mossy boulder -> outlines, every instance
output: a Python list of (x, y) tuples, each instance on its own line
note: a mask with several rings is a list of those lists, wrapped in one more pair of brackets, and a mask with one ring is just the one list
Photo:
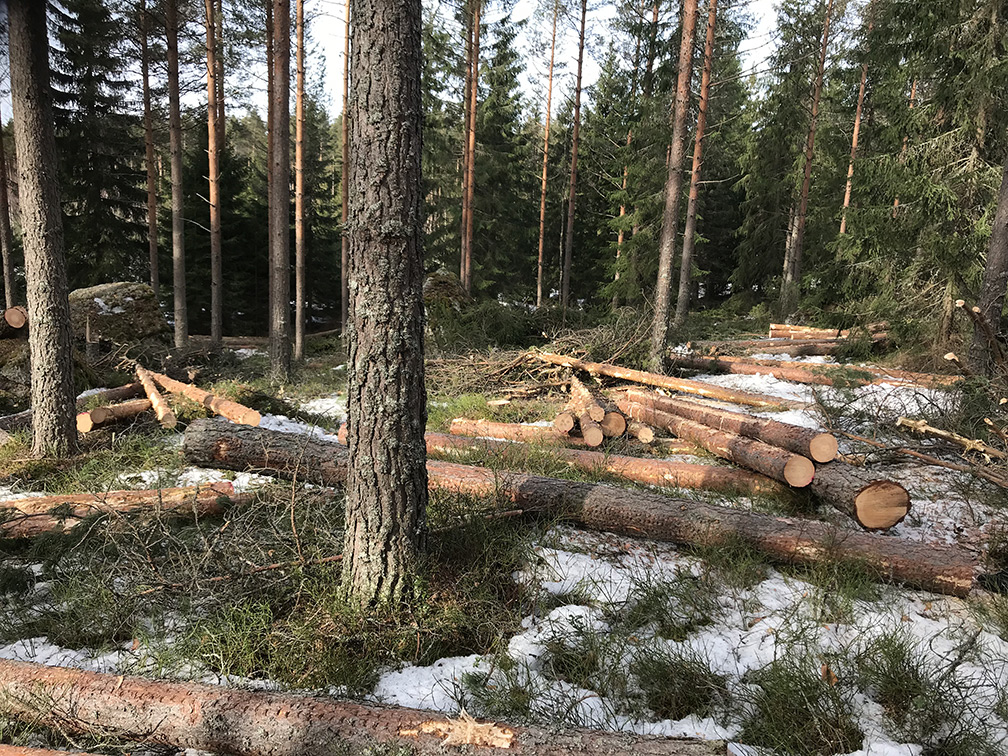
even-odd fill
[(161, 310), (153, 290), (148, 284), (132, 282), (113, 282), (75, 290), (70, 293), (69, 298), (73, 331), (76, 338), (83, 339), (89, 328), (91, 340), (109, 342), (114, 344), (131, 345), (141, 342), (158, 341), (168, 343), (172, 332)]

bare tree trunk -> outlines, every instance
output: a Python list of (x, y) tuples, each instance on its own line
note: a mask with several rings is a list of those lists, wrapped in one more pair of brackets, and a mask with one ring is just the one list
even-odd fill
[[(909, 109), (913, 111), (915, 104), (915, 98), (918, 81), (916, 77), (912, 81), (909, 102)], [(899, 160), (901, 164), (905, 162), (905, 158), (909, 139), (909, 135), (904, 135), (902, 142)], [(899, 202), (898, 194), (894, 199), (892, 214), (893, 219), (897, 217)]]
[(544, 245), (547, 179), (548, 158), (551, 117), (551, 104), (555, 55), (556, 31), (559, 9), (559, 0), (554, 0), (551, 46), (545, 119), (545, 125), (540, 207), (538, 253), (537, 278), (537, 296), (536, 303), (537, 307), (541, 307), (543, 303), (544, 271)]
[(146, 0), (141, 0), (140, 36), (141, 40), (141, 73), (144, 108), (145, 158), (147, 185), (147, 209), (150, 282), (156, 298), (160, 296), (160, 285), (158, 255), (157, 203), (157, 169), (155, 161), (151, 97), (149, 78), (149, 56), (148, 31), (149, 19)]
[(472, 62), (468, 143), (467, 184), (466, 188), (468, 213), (465, 229), (466, 237), (464, 245), (465, 255), (465, 265), (463, 283), (466, 293), (472, 294), (472, 258), (474, 230), (475, 159), (476, 153), (476, 122), (478, 109), (480, 45), (480, 21), (482, 0), (474, 0)]
[[(268, 267), (272, 277), (272, 250), (270, 238), (270, 209), (274, 203), (273, 192), (273, 167), (272, 158), (275, 135), (272, 127), (274, 107), (274, 17), (273, 0), (265, 0), (266, 8), (266, 24), (265, 47), (267, 74), (267, 184), (268, 228), (267, 233)], [(268, 318), (272, 318), (274, 292), (272, 286), (268, 286)]]
[(582, 87), (582, 74), (586, 26), (587, 0), (582, 0), (577, 69), (574, 107), (571, 161), (566, 230), (562, 273), (561, 302), (564, 321), (569, 303), (571, 269), (572, 264), (576, 195), (577, 169), (580, 128), (580, 111)]
[[(839, 233), (842, 235), (846, 233), (847, 213), (851, 201), (854, 164), (856, 156), (867, 76), (868, 65), (867, 60), (863, 63), (856, 107), (850, 157)], [(871, 11), (871, 3), (868, 10), (869, 16), (867, 31), (869, 37), (873, 28), (873, 23), (870, 17)]]
[(218, 88), (216, 78), (218, 71), (216, 41), (215, 0), (205, 0), (206, 28), (207, 87), (208, 100), (207, 113), (209, 176), (210, 242), (211, 276), (211, 345), (220, 345), (222, 337), (222, 281), (220, 192), (219, 187), (220, 172), (219, 168), (218, 119), (219, 113), (217, 100)]
[(186, 296), (185, 245), (184, 232), (184, 201), (182, 181), (182, 133), (180, 109), (179, 77), (178, 26), (177, 0), (166, 0), (166, 29), (168, 72), (169, 112), (169, 127), (171, 167), (172, 222), (173, 272), (173, 287), (175, 330), (175, 347), (180, 348), (187, 346), (189, 335)]
[[(0, 253), (2, 253), (2, 268), (4, 283), (5, 307), (10, 308), (16, 305), (15, 297), (13, 255), (13, 237), (10, 220), (10, 213), (8, 191), (8, 175), (6, 163), (5, 147), (2, 133), (0, 133)], [(3, 119), (0, 115), (0, 128), (2, 128)]]
[(659, 260), (655, 299), (655, 313), (649, 359), (653, 369), (660, 370), (664, 365), (670, 325), (671, 295), (671, 284), (679, 217), (679, 203), (682, 181), (682, 171), (685, 155), (686, 124), (693, 64), (693, 49), (698, 0), (683, 0), (683, 11), (677, 89), (673, 115), (673, 129), (661, 233), (659, 241)]
[(351, 7), (350, 0), (345, 1), (345, 35), (343, 85), (343, 115), (341, 125), (341, 154), (342, 158), (341, 173), (341, 224), (341, 329), (344, 335), (347, 331), (349, 312), (349, 238), (347, 229), (348, 217), (349, 187), (349, 115), (348, 105), (349, 91), (349, 69), (351, 22)]
[(295, 139), (295, 321), (294, 360), (301, 361), (304, 357), (305, 315), (305, 253), (304, 160), (304, 13), (304, 0), (295, 0), (297, 45), (296, 62), (296, 116)]
[(290, 261), (289, 238), (290, 171), (289, 131), (290, 127), (289, 99), (290, 79), (290, 0), (273, 0), (273, 90), (271, 98), (273, 104), (269, 128), (273, 138), (270, 162), (272, 170), (270, 180), (269, 234), (271, 307), (269, 341), (270, 377), (273, 382), (284, 383), (289, 379), (291, 362), (290, 323)]
[(468, 228), (470, 215), (468, 186), (469, 176), (468, 168), (470, 157), (469, 141), (471, 110), (470, 108), (472, 81), (473, 39), (473, 25), (474, 15), (470, 8), (472, 0), (465, 4), (463, 12), (465, 17), (465, 68), (463, 99), (464, 117), (463, 142), (461, 174), (461, 200), (462, 204), (460, 228), (460, 255), (459, 280), (464, 289), (467, 252)]
[(695, 248), (699, 188), (703, 157), (703, 140), (705, 134), (716, 22), (717, 0), (708, 0), (708, 13), (704, 57), (691, 177), (688, 200), (687, 217), (684, 234), (678, 294), (673, 325), (673, 329), (680, 329), (684, 324), (689, 312), (692, 291), (691, 284), (692, 260)]
[(784, 268), (780, 301), (782, 318), (791, 315), (797, 307), (801, 277), (804, 237), (816, 133), (819, 105), (823, 82), (826, 57), (828, 47), (830, 23), (832, 12), (833, 0), (828, 0), (824, 21), (821, 47), (817, 75), (813, 90), (810, 124), (805, 149), (804, 174), (795, 225), (795, 230), (790, 257), (790, 265)]
[(9, 51), (15, 144), (19, 174), (20, 204), (27, 287), (27, 307), (31, 324), (29, 336), (33, 438), (33, 455), (64, 457), (76, 451), (75, 406), (70, 321), (56, 152), (50, 91), (46, 5), (35, 0), (8, 0)]
[(425, 541), (427, 494), (425, 459), (426, 394), (424, 384), (423, 343), (424, 326), (421, 203), (421, 0), (357, 0), (355, 14), (372, 22), (353, 25), (351, 118), (353, 151), (349, 165), (353, 193), (350, 232), (351, 275), (355, 283), (351, 291), (351, 324), (348, 354), (348, 444), (351, 458), (348, 469), (342, 588), (352, 604), (367, 606), (397, 603), (411, 596)]
[[(1008, 161), (1006, 161), (998, 199), (998, 204), (992, 230), (978, 305), (981, 317), (991, 324), (996, 335), (1001, 318), (1008, 281)], [(992, 346), (981, 328), (975, 324), (970, 359), (974, 372), (988, 375), (993, 371)]]
[(216, 69), (216, 81), (218, 89), (217, 96), (218, 113), (217, 118), (218, 132), (217, 143), (220, 150), (224, 150), (225, 146), (226, 126), (225, 87), (225, 79), (224, 66), (225, 50), (223, 33), (224, 25), (224, 15), (223, 0), (216, 0), (217, 5), (215, 14), (216, 24), (215, 36), (217, 53), (215, 57)]

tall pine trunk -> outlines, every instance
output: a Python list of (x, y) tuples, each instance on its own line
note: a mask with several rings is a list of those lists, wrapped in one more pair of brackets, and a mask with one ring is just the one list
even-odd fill
[[(854, 170), (854, 164), (856, 157), (866, 84), (868, 66), (867, 59), (862, 66), (851, 145), (851, 151), (848, 169), (839, 233), (842, 235), (846, 233), (847, 219), (847, 212), (851, 201)], [(873, 25), (870, 17), (867, 28), (868, 35), (872, 33)], [(871, 15), (871, 4), (868, 11)]]
[(296, 115), (295, 138), (295, 324), (294, 359), (298, 361), (304, 360), (304, 348), (306, 304), (305, 299), (305, 225), (303, 152), (304, 146), (304, 0), (295, 0), (296, 8), (296, 30), (297, 42), (296, 65)]
[(369, 21), (353, 25), (351, 120), (353, 150), (349, 164), (353, 189), (350, 227), (352, 292), (348, 366), (349, 421), (347, 439), (350, 452), (346, 490), (346, 518), (342, 586), (350, 603), (361, 606), (394, 605), (412, 596), (426, 532), (427, 480), (425, 458), (426, 395), (424, 385), (423, 344), (424, 319), (423, 300), (421, 160), (421, 0), (354, 0), (354, 17)]
[(349, 192), (349, 114), (348, 104), (349, 92), (349, 71), (351, 20), (351, 0), (346, 0), (345, 9), (345, 33), (343, 87), (343, 113), (341, 125), (341, 218), (342, 229), (341, 234), (341, 332), (345, 334), (347, 329), (349, 313), (349, 240), (347, 231)]
[(468, 209), (464, 245), (465, 254), (463, 286), (467, 293), (472, 294), (472, 258), (474, 231), (475, 160), (476, 154), (476, 124), (478, 100), (480, 45), (480, 21), (482, 0), (474, 0), (472, 60), (469, 113), (467, 180), (466, 190), (467, 196), (466, 205)]
[(683, 326), (689, 313), (692, 291), (691, 275), (696, 236), (699, 188), (703, 157), (703, 141), (705, 134), (716, 22), (717, 8), (717, 0), (708, 0), (708, 14), (698, 114), (687, 211), (687, 217), (684, 234), (678, 294), (673, 325), (673, 329), (678, 329)]
[(207, 107), (209, 208), (210, 212), (211, 306), (211, 345), (220, 345), (222, 338), (222, 294), (223, 284), (221, 244), (222, 240), (219, 180), (220, 176), (219, 163), (220, 147), (218, 143), (219, 131), (218, 122), (219, 112), (217, 100), (219, 91), (216, 78), (218, 73), (217, 59), (217, 25), (215, 19), (215, 0), (205, 0), (206, 26), (207, 89), (208, 99)]
[(8, 0), (9, 51), (15, 144), (19, 172), (20, 204), (27, 287), (33, 440), (33, 453), (37, 456), (66, 456), (76, 450), (75, 404), (70, 317), (63, 240), (63, 234), (50, 84), (46, 5), (35, 0)]
[[(6, 161), (5, 147), (2, 133), (0, 133), (0, 254), (2, 254), (2, 270), (4, 282), (5, 307), (9, 308), (15, 306), (16, 300), (14, 281), (13, 250), (13, 237), (10, 219), (10, 212), (8, 190), (8, 173)], [(2, 116), (0, 116), (0, 128), (2, 128)]]
[(816, 132), (820, 99), (822, 90), (832, 11), (833, 0), (828, 0), (824, 21), (821, 46), (816, 79), (813, 89), (810, 122), (806, 143), (804, 172), (795, 224), (795, 231), (789, 260), (785, 260), (781, 289), (780, 306), (782, 319), (792, 315), (797, 308), (801, 282), (804, 239)]
[(661, 234), (659, 241), (659, 260), (655, 299), (655, 312), (650, 351), (650, 362), (653, 369), (663, 369), (670, 325), (672, 273), (678, 229), (680, 199), (685, 151), (686, 124), (689, 102), (689, 90), (693, 64), (693, 46), (697, 14), (698, 0), (683, 0), (683, 9), (677, 87), (673, 116), (673, 131), (670, 149)]
[[(992, 325), (994, 332), (998, 334), (1008, 283), (1008, 161), (1006, 161), (998, 198), (998, 203), (992, 230), (980, 295), (977, 305), (980, 309), (980, 314)], [(970, 361), (975, 372), (986, 375), (991, 374), (993, 367), (992, 350), (982, 329), (975, 325), (970, 355)]]
[(187, 346), (189, 334), (186, 297), (185, 244), (184, 233), (184, 200), (182, 180), (182, 133), (180, 107), (179, 76), (178, 25), (177, 0), (166, 0), (166, 28), (169, 105), (169, 132), (171, 167), (173, 278), (173, 289), (176, 347), (181, 348)]
[(465, 5), (465, 67), (463, 101), (464, 116), (461, 175), (461, 191), (460, 250), (459, 281), (465, 287), (465, 273), (466, 267), (469, 214), (469, 204), (468, 184), (469, 178), (468, 167), (470, 158), (469, 143), (470, 122), (471, 112), (470, 107), (472, 80), (472, 56), (474, 17), (469, 7), (472, 0)]
[(270, 159), (269, 247), (270, 322), (269, 338), (270, 378), (273, 382), (282, 383), (288, 381), (291, 364), (290, 321), (290, 260), (289, 237), (290, 163), (289, 139), (290, 119), (289, 108), (290, 70), (290, 0), (272, 0), (272, 86), (269, 131), (272, 136)]
[(571, 160), (565, 242), (563, 260), (561, 295), (563, 317), (565, 321), (569, 302), (574, 230), (580, 124), (580, 107), (581, 103), (583, 59), (585, 43), (587, 4), (587, 0), (582, 0), (574, 107)]
[(145, 159), (147, 190), (147, 211), (150, 283), (156, 298), (160, 296), (160, 285), (158, 251), (157, 194), (157, 168), (155, 159), (151, 95), (149, 78), (150, 56), (148, 40), (149, 22), (146, 0), (142, 0), (140, 13), (141, 65), (142, 88), (144, 111)]
[(537, 307), (541, 307), (543, 303), (544, 271), (544, 244), (548, 159), (551, 118), (551, 106), (555, 53), (556, 31), (559, 9), (559, 0), (554, 0), (550, 61), (549, 66), (547, 96), (545, 116), (545, 124), (540, 206), (538, 252), (537, 277), (537, 296), (536, 303)]

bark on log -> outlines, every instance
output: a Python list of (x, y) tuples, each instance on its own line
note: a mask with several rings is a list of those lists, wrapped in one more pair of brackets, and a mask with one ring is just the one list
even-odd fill
[[(427, 463), (430, 486), (482, 496), (502, 493), (522, 510), (550, 513), (594, 529), (685, 544), (711, 546), (744, 543), (778, 561), (809, 564), (830, 560), (854, 560), (875, 571), (878, 576), (927, 590), (954, 595), (968, 595), (974, 584), (977, 566), (972, 555), (962, 549), (909, 542), (905, 540), (839, 528), (819, 521), (778, 517), (669, 497), (644, 491), (629, 491), (615, 486), (581, 483), (519, 473), (504, 474), (478, 467), (433, 461)], [(276, 431), (230, 426), (203, 419), (188, 425), (182, 449), (188, 462), (241, 471), (251, 470), (328, 485), (340, 485), (346, 478), (347, 449), (340, 445)]]
[(676, 378), (670, 376), (627, 368), (605, 363), (586, 362), (574, 358), (548, 353), (532, 353), (535, 358), (547, 363), (585, 371), (592, 375), (600, 375), (640, 384), (653, 386), (683, 393), (695, 394), (712, 399), (745, 405), (775, 409), (777, 408), (803, 406), (799, 403), (779, 398), (730, 389), (702, 382)]
[(836, 457), (838, 446), (836, 439), (830, 434), (770, 419), (761, 418), (659, 395), (655, 393), (632, 388), (627, 390), (626, 396), (630, 401), (679, 416), (721, 430), (755, 439), (809, 458), (818, 463), (830, 462)]
[[(143, 395), (143, 389), (138, 381), (124, 386), (105, 390), (95, 393), (88, 393), (78, 396), (76, 403), (78, 409), (83, 409), (86, 405), (96, 401), (103, 404), (121, 401)], [(13, 431), (31, 428), (32, 422), (32, 413), (30, 409), (22, 412), (6, 416), (0, 418), (0, 430), (7, 431)]]
[(149, 512), (200, 517), (220, 514), (225, 508), (224, 499), (230, 499), (232, 504), (239, 501), (230, 482), (218, 482), (206, 486), (147, 490), (55, 495), (10, 500), (0, 503), (0, 538), (31, 538), (44, 533), (70, 531), (82, 519), (98, 513), (111, 513), (120, 514)]
[(839, 462), (817, 467), (810, 489), (816, 496), (851, 518), (867, 530), (883, 530), (894, 526), (903, 520), (910, 511), (911, 502), (909, 494), (902, 485), (861, 468), (855, 468)]
[(724, 743), (587, 731), (559, 731), (476, 722), (470, 718), (449, 719), (439, 712), (361, 704), (320, 697), (229, 688), (114, 675), (0, 659), (0, 712), (21, 720), (75, 731), (108, 733), (126, 739), (239, 756), (330, 756), (371, 753), (379, 743), (394, 746), (397, 753), (418, 755), (474, 752), (473, 748), (495, 746), (529, 756), (611, 756), (630, 753), (646, 756), (712, 756), (725, 751)]
[(605, 416), (606, 410), (602, 404), (592, 393), (576, 376), (572, 376), (570, 381), (571, 399), (571, 408), (577, 417), (587, 414), (591, 420), (597, 423), (601, 423)]
[(0, 756), (94, 756), (85, 752), (77, 751), (56, 750), (24, 747), (20, 746), (4, 745), (0, 744)]
[(592, 447), (596, 447), (601, 445), (604, 439), (605, 435), (600, 425), (586, 412), (582, 414), (577, 418), (581, 436), (587, 446)]
[(78, 432), (87, 433), (98, 427), (134, 418), (152, 407), (150, 399), (137, 399), (121, 403), (97, 408), (91, 410), (78, 413), (76, 417), (76, 425)]
[(169, 429), (175, 428), (177, 424), (177, 418), (156, 387), (153, 377), (149, 371), (138, 364), (135, 367), (135, 371), (162, 427)]
[(655, 436), (653, 429), (646, 425), (635, 420), (629, 420), (627, 424), (627, 432), (643, 444), (650, 444), (654, 442)]
[(154, 372), (152, 376), (159, 385), (166, 390), (173, 393), (180, 393), (202, 405), (216, 414), (222, 416), (235, 423), (253, 426), (257, 426), (261, 420), (261, 414), (255, 410), (233, 401), (216, 396), (191, 384), (176, 381), (163, 374)]
[(679, 437), (697, 444), (715, 455), (741, 466), (795, 487), (804, 487), (812, 482), (815, 470), (811, 461), (804, 457), (759, 441), (716, 429), (652, 407), (632, 401), (624, 396), (618, 402), (619, 407), (628, 417), (650, 425), (665, 428)]
[(769, 338), (810, 339), (825, 339), (846, 338), (850, 335), (848, 330), (810, 327), (787, 324), (771, 323), (769, 329)]
[[(454, 435), (500, 439), (514, 441), (532, 442), (578, 446), (585, 446), (584, 440), (580, 436), (557, 433), (553, 428), (549, 427), (457, 418), (452, 421), (449, 432)], [(672, 454), (691, 454), (697, 451), (696, 445), (685, 442), (676, 442), (674, 446), (665, 450)], [(635, 436), (644, 443), (652, 443), (654, 439), (654, 431), (641, 423), (630, 423), (638, 425), (641, 436)]]
[[(778, 482), (759, 474), (733, 468), (710, 465), (673, 462), (667, 460), (618, 455), (580, 449), (554, 448), (548, 453), (566, 462), (573, 468), (590, 472), (600, 472), (627, 480), (655, 486), (765, 495), (784, 495), (787, 489)], [(475, 451), (520, 452), (528, 448), (524, 443), (491, 439), (474, 439), (428, 432), (425, 437), (428, 453), (450, 455), (462, 451)]]

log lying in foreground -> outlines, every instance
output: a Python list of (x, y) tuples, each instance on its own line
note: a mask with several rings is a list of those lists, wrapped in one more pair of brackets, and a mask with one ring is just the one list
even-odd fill
[(98, 513), (111, 513), (122, 514), (144, 512), (170, 513), (176, 515), (207, 516), (220, 514), (225, 508), (224, 500), (229, 498), (233, 504), (246, 497), (236, 497), (232, 484), (227, 482), (218, 482), (206, 486), (145, 490), (133, 490), (44, 496), (11, 500), (0, 502), (0, 538), (30, 538), (44, 533), (70, 531), (82, 519)]
[(211, 411), (235, 423), (258, 427), (262, 417), (259, 412), (234, 401), (222, 398), (188, 383), (180, 382), (160, 373), (152, 372), (151, 375), (160, 386), (169, 392), (181, 394), (202, 405)]
[(177, 424), (177, 418), (157, 389), (152, 374), (137, 363), (134, 370), (154, 410), (159, 423), (166, 429), (174, 429)]
[[(449, 432), (454, 435), (539, 443), (553, 445), (585, 446), (584, 440), (578, 436), (559, 433), (551, 426), (538, 426), (522, 424), (497, 422), (485, 420), (472, 420), (464, 418), (455, 418), (451, 423)], [(643, 443), (651, 443), (655, 440), (653, 430), (639, 423), (638, 435), (631, 433)], [(695, 444), (683, 442), (674, 445), (668, 454), (691, 454), (697, 451)]]
[(584, 731), (556, 731), (478, 722), (466, 716), (454, 720), (432, 711), (363, 704), (295, 694), (244, 690), (99, 673), (0, 659), (0, 713), (25, 721), (73, 731), (108, 733), (125, 739), (239, 756), (331, 756), (377, 752), (377, 745), (392, 746), (397, 754), (416, 754), (485, 753), (506, 749), (529, 756), (595, 756), (630, 753), (646, 756), (709, 756), (726, 751), (723, 743)]
[(820, 463), (831, 462), (836, 456), (839, 447), (833, 435), (795, 425), (707, 406), (683, 400), (662, 396), (653, 392), (632, 388), (627, 390), (626, 396), (630, 401), (677, 415), (686, 419), (735, 434), (753, 438), (806, 457)]
[(775, 409), (785, 407), (804, 406), (799, 403), (780, 398), (726, 388), (703, 382), (676, 378), (670, 376), (627, 368), (610, 364), (581, 361), (574, 358), (548, 353), (531, 353), (535, 358), (547, 363), (584, 371), (594, 375), (600, 375), (640, 384), (663, 388), (678, 392), (698, 395), (713, 399), (737, 404)]
[(0, 756), (93, 756), (89, 754), (79, 751), (56, 750), (18, 746), (4, 745), (0, 744)]
[(711, 427), (631, 400), (624, 395), (617, 402), (621, 410), (629, 417), (640, 422), (666, 429), (682, 439), (693, 442), (717, 456), (786, 484), (799, 488), (809, 485), (812, 481), (815, 471), (813, 463), (804, 457), (765, 443)]
[[(481, 496), (504, 495), (522, 510), (548, 513), (594, 529), (683, 544), (706, 546), (748, 545), (777, 561), (806, 564), (832, 560), (855, 561), (883, 577), (927, 590), (954, 595), (967, 595), (974, 585), (976, 565), (972, 555), (960, 548), (920, 544), (895, 538), (839, 528), (820, 521), (778, 517), (607, 485), (582, 483), (429, 460), (427, 464), (430, 487)], [(186, 429), (183, 449), (186, 459), (193, 464), (244, 471), (249, 469), (325, 485), (340, 485), (346, 480), (347, 450), (343, 446), (295, 434), (226, 425), (200, 419)]]
[[(657, 486), (718, 491), (744, 494), (783, 495), (786, 490), (781, 484), (765, 476), (735, 468), (675, 462), (667, 460), (618, 455), (579, 449), (553, 448), (549, 453), (577, 469), (594, 473), (599, 472), (627, 480)], [(525, 445), (519, 442), (484, 439), (474, 439), (429, 432), (425, 434), (427, 451), (431, 453), (445, 455), (471, 451), (521, 452)]]
[(818, 466), (810, 488), (817, 497), (853, 519), (864, 528), (870, 530), (883, 530), (894, 526), (903, 520), (910, 511), (911, 501), (909, 493), (902, 485), (861, 468), (855, 468), (839, 462)]
[[(143, 389), (139, 381), (122, 386), (95, 392), (86, 392), (78, 396), (76, 404), (79, 410), (94, 402), (101, 404), (113, 403), (143, 395)], [(0, 417), (0, 430), (12, 431), (30, 428), (32, 423), (32, 414), (31, 409), (11, 415)]]
[(112, 405), (97, 407), (91, 410), (78, 413), (76, 417), (77, 430), (82, 433), (90, 432), (96, 428), (134, 418), (152, 407), (151, 401), (147, 399), (136, 399)]

